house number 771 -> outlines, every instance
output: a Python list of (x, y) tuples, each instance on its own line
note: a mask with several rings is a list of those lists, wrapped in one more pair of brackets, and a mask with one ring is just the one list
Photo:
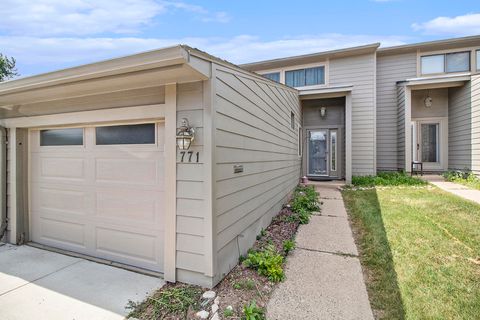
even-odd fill
[[(182, 151), (181, 153), (180, 151), (181, 157), (181, 162), (192, 162), (193, 151), (187, 151), (189, 152)], [(194, 162), (198, 163), (199, 161), (199, 152), (196, 152), (195, 154), (195, 158), (196, 158)], [(187, 158), (184, 157), (187, 155)]]

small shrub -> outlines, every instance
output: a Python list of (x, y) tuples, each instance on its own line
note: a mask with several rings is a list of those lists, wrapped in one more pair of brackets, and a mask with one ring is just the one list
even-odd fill
[(285, 240), (283, 243), (283, 251), (284, 251), (286, 255), (290, 252), (295, 248), (295, 242), (292, 240)]
[(255, 301), (252, 301), (249, 305), (245, 305), (243, 309), (244, 315), (244, 320), (265, 320), (265, 313), (263, 309), (257, 306)]
[(465, 171), (449, 171), (444, 173), (443, 176), (445, 180), (456, 183), (459, 183), (475, 189), (479, 189), (480, 191), (480, 178), (478, 177), (472, 172), (468, 170), (463, 170)]
[(293, 212), (297, 212), (302, 209), (304, 209), (311, 212), (319, 210), (319, 206), (317, 202), (317, 196), (318, 196), (313, 187), (298, 187), (295, 192), (293, 199), (291, 203), (291, 208)]
[(226, 317), (230, 317), (234, 316), (234, 314), (233, 310), (229, 309), (225, 309), (223, 312), (223, 316)]
[(243, 279), (233, 283), (233, 288), (239, 290), (241, 289), (252, 290), (256, 288), (255, 281), (251, 279)]
[(429, 184), (423, 180), (416, 177), (412, 177), (404, 172), (381, 172), (374, 176), (356, 176), (352, 177), (352, 183), (354, 186), (365, 187), (384, 186), (417, 185), (424, 185)]
[(243, 265), (252, 269), (256, 269), (259, 274), (267, 277), (270, 281), (275, 282), (281, 282), (284, 278), (284, 273), (282, 265), (283, 263), (283, 256), (277, 253), (272, 246), (269, 246), (264, 249), (260, 251), (250, 251), (247, 256), (247, 258), (243, 261)]
[(266, 230), (262, 228), (260, 233), (261, 234), (257, 235), (256, 239), (259, 240), (265, 236), (266, 234)]

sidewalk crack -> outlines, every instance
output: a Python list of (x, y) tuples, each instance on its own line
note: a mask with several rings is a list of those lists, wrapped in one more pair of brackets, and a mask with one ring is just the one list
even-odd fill
[(329, 254), (346, 257), (358, 258), (359, 256), (354, 254), (338, 252), (334, 252), (330, 251), (313, 249), (301, 247), (296, 246), (298, 247), (295, 248), (299, 249), (312, 252), (317, 252), (322, 253)]

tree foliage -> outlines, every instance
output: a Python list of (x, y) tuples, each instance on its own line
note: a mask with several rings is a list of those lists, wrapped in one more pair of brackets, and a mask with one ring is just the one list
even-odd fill
[(19, 75), (16, 68), (16, 61), (13, 57), (9, 57), (4, 55), (0, 53), (0, 82), (7, 80), (11, 78)]

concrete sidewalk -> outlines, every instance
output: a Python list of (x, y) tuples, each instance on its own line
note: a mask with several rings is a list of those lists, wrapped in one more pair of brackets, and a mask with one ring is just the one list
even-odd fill
[(463, 185), (451, 182), (446, 181), (442, 176), (438, 175), (424, 175), (422, 178), (432, 184), (443, 190), (451, 193), (466, 199), (480, 204), (480, 190), (471, 189)]
[(27, 246), (19, 246), (5, 245), (0, 247), (0, 320), (11, 320), (46, 319), (52, 320), (63, 319), (102, 319), (106, 320), (123, 319), (128, 312), (125, 307), (130, 300), (138, 302), (144, 300), (149, 293), (163, 285), (164, 281), (160, 278), (148, 276), (118, 268)]
[(317, 190), (323, 203), (321, 214), (317, 216), (313, 216), (309, 224), (300, 226), (296, 239), (297, 248), (287, 260), (286, 269), (286, 280), (280, 284), (273, 294), (267, 306), (267, 318), (272, 320), (303, 319), (307, 320), (322, 319), (373, 319), (360, 263), (348, 219), (339, 188), (342, 184), (338, 182), (323, 182), (315, 184)]

